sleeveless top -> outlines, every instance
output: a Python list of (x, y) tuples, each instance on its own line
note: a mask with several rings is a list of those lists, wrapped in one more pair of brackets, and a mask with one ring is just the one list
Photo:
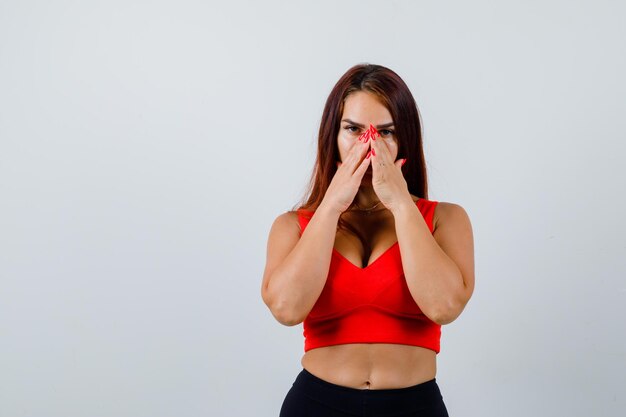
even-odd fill
[[(428, 348), (439, 354), (440, 346), (441, 326), (431, 320), (423, 314), (410, 293), (403, 270), (398, 240), (365, 269), (355, 265), (333, 248), (329, 271), (324, 287), (317, 301), (303, 322), (304, 351), (325, 346), (352, 343), (388, 343), (412, 345)], [(419, 198), (416, 204), (432, 234), (434, 209), (438, 202)], [(302, 234), (314, 212), (300, 208), (298, 215)]]

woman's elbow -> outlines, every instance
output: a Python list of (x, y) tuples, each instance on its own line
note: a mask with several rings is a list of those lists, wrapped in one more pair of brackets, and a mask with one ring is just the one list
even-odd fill
[(293, 309), (288, 307), (283, 304), (280, 304), (275, 306), (268, 306), (272, 314), (277, 321), (281, 324), (285, 326), (291, 327), (302, 323), (303, 319), (293, 312)]

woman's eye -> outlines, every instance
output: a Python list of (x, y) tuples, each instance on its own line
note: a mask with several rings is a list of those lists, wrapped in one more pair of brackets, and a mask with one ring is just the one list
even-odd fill
[(391, 135), (394, 133), (392, 130), (384, 129), (382, 130), (380, 130), (379, 133), (384, 136)]
[[(356, 133), (358, 130), (359, 129), (355, 126), (346, 126), (345, 129), (352, 133)], [(352, 130), (353, 129), (355, 130)]]

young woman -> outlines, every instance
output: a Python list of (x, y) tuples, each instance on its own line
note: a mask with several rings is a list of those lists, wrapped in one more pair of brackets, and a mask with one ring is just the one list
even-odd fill
[(458, 204), (428, 200), (427, 177), (422, 145), (422, 128), (415, 100), (403, 80), (394, 72), (382, 66), (365, 64), (352, 67), (340, 78), (327, 99), (319, 131), (317, 160), (306, 203), (277, 217), (270, 230), (267, 246), (267, 259), (262, 286), (262, 297), (276, 320), (289, 327), (303, 322), (305, 342), (301, 370), (281, 406), (280, 417), (311, 416), (448, 416), (436, 379), (436, 356), (440, 350), (441, 326), (452, 322), (460, 315), (472, 295), (474, 287), (474, 256), (472, 227), (466, 211)]

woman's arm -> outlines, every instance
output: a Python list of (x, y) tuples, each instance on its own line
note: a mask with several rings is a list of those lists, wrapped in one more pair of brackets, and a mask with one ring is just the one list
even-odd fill
[(340, 213), (326, 208), (323, 201), (313, 215), (301, 236), (297, 224), (288, 213), (281, 214), (274, 222), (271, 228), (267, 245), (267, 259), (262, 286), (262, 298), (276, 319), (282, 324), (289, 326), (297, 325), (305, 319), (322, 292), (328, 275)]
[(438, 221), (432, 234), (414, 202), (407, 202), (398, 206), (394, 213), (396, 232), (400, 248), (403, 268), (408, 287), (415, 301), (426, 316), (438, 324), (449, 324), (458, 317), (471, 297), (474, 287), (474, 251), (472, 227), (468, 216), (464, 209), (456, 204), (440, 202), (437, 206)]

